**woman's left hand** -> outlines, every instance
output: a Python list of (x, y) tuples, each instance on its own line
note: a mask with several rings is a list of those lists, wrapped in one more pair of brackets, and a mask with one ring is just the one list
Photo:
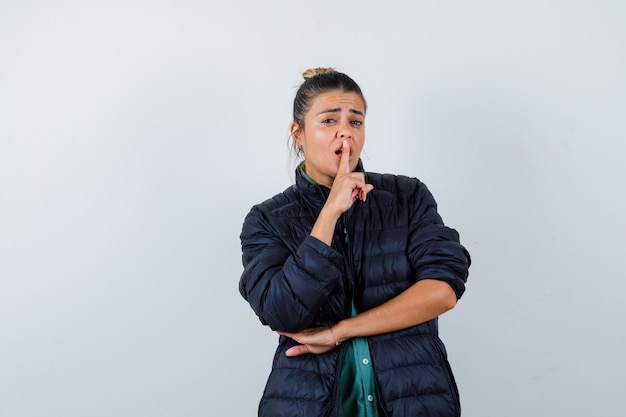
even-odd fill
[(316, 354), (320, 354), (325, 353), (336, 347), (337, 343), (332, 332), (330, 327), (322, 327), (318, 328), (307, 329), (297, 333), (277, 332), (279, 334), (288, 337), (301, 344), (291, 347), (286, 352), (286, 356), (290, 357), (294, 356), (298, 356), (309, 353)]

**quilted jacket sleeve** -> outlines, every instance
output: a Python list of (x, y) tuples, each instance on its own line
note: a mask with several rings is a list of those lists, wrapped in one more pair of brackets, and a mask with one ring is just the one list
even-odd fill
[(342, 255), (314, 237), (306, 236), (302, 242), (290, 249), (285, 239), (292, 239), (291, 235), (282, 237), (276, 222), (285, 222), (285, 219), (275, 219), (255, 206), (248, 215), (244, 223), (241, 235), (243, 271), (240, 281), (239, 288), (242, 295), (249, 303), (263, 324), (268, 325), (274, 330), (296, 332), (310, 327), (316, 315), (342, 274)]
[(413, 205), (409, 235), (409, 244), (408, 253), (415, 272), (414, 281), (425, 279), (436, 279), (448, 282), (455, 292), (458, 300), (463, 294), (468, 275), (468, 271), (471, 261), (469, 253), (460, 243), (458, 231), (445, 226), (438, 212), (436, 203), (431, 193), (423, 183), (419, 182), (411, 200)]

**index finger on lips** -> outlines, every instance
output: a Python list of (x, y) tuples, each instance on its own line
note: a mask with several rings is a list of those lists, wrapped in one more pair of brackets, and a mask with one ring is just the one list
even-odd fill
[(348, 143), (344, 139), (342, 146), (342, 152), (340, 161), (339, 172), (344, 173), (350, 173), (350, 165), (349, 161), (350, 155), (350, 151)]

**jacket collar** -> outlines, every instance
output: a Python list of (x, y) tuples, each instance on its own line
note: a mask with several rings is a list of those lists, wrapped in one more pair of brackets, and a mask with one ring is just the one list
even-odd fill
[[(329, 194), (330, 189), (324, 186), (311, 182), (310, 178), (305, 177), (302, 172), (302, 163), (295, 169), (295, 181), (294, 188), (296, 193), (300, 194), (305, 201), (311, 205), (321, 209)], [(362, 161), (359, 157), (357, 165), (353, 172), (364, 172)]]

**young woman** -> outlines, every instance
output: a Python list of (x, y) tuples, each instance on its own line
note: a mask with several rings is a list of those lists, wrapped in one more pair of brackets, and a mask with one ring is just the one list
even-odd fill
[(260, 417), (327, 416), (451, 417), (460, 415), (459, 395), (438, 331), (437, 317), (455, 306), (465, 289), (470, 257), (459, 241), (458, 233), (443, 224), (432, 195), (420, 180), (403, 176), (365, 172), (359, 157), (365, 141), (366, 102), (358, 85), (348, 76), (330, 69), (318, 68), (304, 72), (304, 80), (295, 97), (291, 136), (295, 153), (304, 159), (297, 168), (294, 186), (251, 209), (245, 220), (241, 235), (244, 271), (240, 281), (240, 290), (262, 322), (281, 334), (271, 373), (258, 409)]

